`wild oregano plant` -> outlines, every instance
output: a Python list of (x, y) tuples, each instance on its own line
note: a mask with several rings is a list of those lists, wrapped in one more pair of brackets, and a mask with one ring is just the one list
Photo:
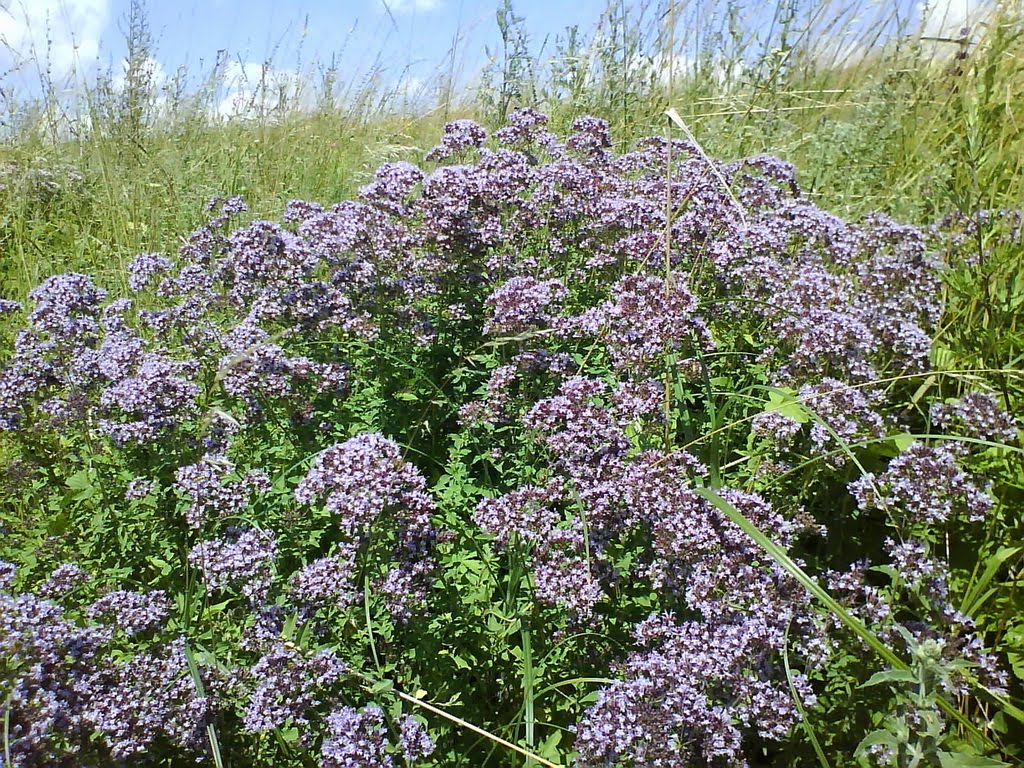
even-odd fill
[[(878, 214), (850, 223), (809, 202), (789, 164), (767, 155), (721, 164), (691, 142), (653, 136), (616, 155), (606, 121), (583, 116), (560, 138), (541, 113), (523, 108), (492, 136), (471, 120), (452, 121), (422, 166), (385, 163), (355, 199), (333, 205), (292, 200), (281, 223), (250, 219), (240, 197), (212, 200), (209, 219), (172, 254), (141, 253), (130, 263), (126, 295), (114, 297), (83, 273), (48, 277), (21, 304), (0, 303), (10, 338), (0, 375), (3, 453), (0, 680), (5, 765), (209, 764), (282, 766), (522, 765), (630, 766), (816, 764), (821, 754), (901, 767), (911, 747), (963, 765), (1014, 758), (1014, 681), (996, 639), (961, 611), (956, 542), (977, 540), (1005, 505), (977, 458), (984, 449), (1013, 451), (1018, 428), (999, 393), (979, 390), (944, 399), (921, 383), (954, 374), (933, 368), (931, 341), (941, 317), (942, 240)], [(911, 696), (908, 675), (883, 671), (894, 658), (924, 682)], [(1002, 724), (975, 717), (977, 705), (1002, 706)], [(878, 703), (878, 683), (895, 684), (892, 702)], [(896, 747), (877, 734), (906, 728)]]

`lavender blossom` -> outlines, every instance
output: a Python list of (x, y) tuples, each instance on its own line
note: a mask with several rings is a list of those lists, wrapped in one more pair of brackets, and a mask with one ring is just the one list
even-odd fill
[(84, 714), (109, 747), (113, 758), (120, 761), (147, 753), (156, 739), (166, 739), (175, 746), (198, 755), (205, 742), (205, 726), (210, 713), (208, 700), (198, 694), (188, 666), (184, 639), (177, 639), (168, 645), (165, 652), (159, 655), (141, 654), (96, 674), (91, 685), (103, 685), (105, 692), (92, 698)]
[(359, 710), (346, 706), (339, 707), (327, 717), (328, 736), (322, 744), (321, 751), (325, 768), (393, 768), (396, 763), (389, 749), (389, 744), (382, 710), (374, 704)]
[(155, 494), (157, 489), (157, 481), (139, 477), (130, 481), (125, 490), (124, 497), (126, 501), (139, 501), (150, 495)]
[(94, 602), (90, 607), (88, 613), (91, 618), (108, 622), (130, 636), (158, 630), (163, 626), (170, 612), (171, 606), (170, 600), (164, 591), (160, 590), (143, 594), (124, 590), (117, 590), (109, 593)]
[(870, 472), (849, 486), (861, 510), (877, 509), (893, 517), (896, 522), (912, 525), (927, 524), (941, 524), (959, 514), (965, 514), (969, 521), (983, 520), (992, 506), (992, 499), (968, 478), (967, 474), (957, 465), (958, 453), (948, 445), (932, 447), (916, 442), (891, 461), (886, 471), (878, 476)]
[(431, 755), (435, 749), (435, 744), (429, 735), (425, 726), (412, 716), (406, 714), (399, 719), (399, 740), (404, 758), (407, 762), (411, 763)]
[(515, 277), (491, 293), (486, 302), (492, 312), (492, 316), (485, 326), (484, 332), (493, 335), (510, 335), (546, 326), (550, 316), (548, 310), (549, 305), (561, 301), (568, 294), (565, 287), (560, 280), (539, 281), (531, 277)]
[(212, 519), (222, 519), (240, 515), (248, 506), (253, 493), (266, 490), (264, 476), (251, 474), (241, 479), (231, 479), (227, 477), (235, 471), (234, 465), (224, 457), (216, 454), (208, 454), (199, 462), (181, 467), (176, 471), (174, 488), (189, 502), (183, 514), (190, 527), (199, 528)]
[[(654, 615), (635, 629), (636, 638), (643, 648), (629, 657), (624, 667), (625, 679), (605, 688), (577, 726), (576, 748), (580, 754), (579, 766), (607, 766), (626, 759), (643, 765), (668, 767), (677, 765), (746, 766), (743, 744), (744, 733), (755, 729), (762, 739), (780, 740), (800, 718), (787, 687), (772, 680), (768, 675), (785, 646), (784, 630), (764, 624), (755, 616), (739, 623), (723, 625), (676, 621), (671, 615)], [(792, 680), (805, 704), (815, 701), (807, 678), (797, 672)]]
[[(99, 427), (119, 445), (134, 444), (139, 445), (155, 441), (197, 413), (196, 399), (200, 392), (199, 386), (188, 378), (197, 369), (194, 363), (175, 361), (155, 353), (146, 353), (135, 374), (112, 385), (101, 394), (100, 403), (109, 411), (111, 418), (101, 420)], [(124, 421), (117, 417), (129, 419)]]
[[(329, 448), (317, 456), (312, 468), (296, 489), (296, 499), (302, 504), (311, 504), (321, 500), (334, 517), (346, 540), (345, 547), (355, 550), (372, 538), (392, 542), (393, 556), (397, 562), (388, 573), (374, 584), (395, 619), (403, 622), (424, 603), (434, 567), (433, 550), (436, 533), (431, 518), (435, 505), (425, 489), (425, 481), (414, 466), (403, 461), (398, 446), (380, 434), (362, 434)], [(338, 581), (330, 589), (342, 597), (354, 590), (356, 586)], [(339, 580), (346, 577), (346, 568), (335, 568), (332, 574)]]
[(331, 556), (317, 559), (305, 565), (291, 577), (289, 587), (291, 595), (297, 603), (313, 608), (324, 606), (346, 607), (354, 603), (361, 596), (355, 587), (355, 553), (351, 547), (342, 547), (337, 553)]
[(1019, 430), (1012, 416), (999, 407), (996, 397), (989, 393), (969, 393), (953, 403), (935, 403), (931, 408), (931, 418), (937, 425), (950, 430), (955, 430), (963, 436), (982, 440), (1010, 442), (1018, 438)]
[(129, 277), (128, 282), (130, 288), (136, 292), (141, 292), (151, 285), (155, 276), (171, 271), (173, 264), (170, 259), (157, 253), (143, 253), (136, 256), (128, 266)]
[(221, 590), (238, 587), (245, 597), (254, 603), (265, 601), (272, 579), (277, 550), (276, 538), (272, 532), (255, 529), (244, 529), (231, 527), (223, 537), (199, 543), (189, 553), (189, 562), (201, 570), (207, 590)]
[(59, 566), (52, 571), (50, 576), (39, 589), (40, 594), (50, 598), (56, 598), (65, 595), (90, 580), (90, 575), (74, 563), (66, 563)]
[(17, 312), (21, 311), (23, 308), (20, 302), (3, 298), (0, 298), (0, 317)]
[(290, 722), (300, 726), (307, 725), (313, 710), (330, 699), (331, 692), (347, 673), (346, 665), (332, 651), (324, 650), (308, 656), (290, 643), (278, 643), (260, 658), (250, 671), (250, 676), (256, 683), (243, 717), (243, 725), (248, 732), (258, 732), (283, 727)]
[(486, 140), (487, 136), (486, 131), (474, 121), (466, 119), (460, 119), (445, 124), (441, 143), (430, 150), (425, 157), (426, 161), (439, 161), (467, 150), (481, 147)]

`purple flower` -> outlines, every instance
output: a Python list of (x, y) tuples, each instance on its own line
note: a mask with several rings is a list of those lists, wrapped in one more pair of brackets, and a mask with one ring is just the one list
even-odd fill
[(417, 167), (407, 162), (386, 163), (379, 167), (375, 173), (373, 181), (359, 190), (359, 196), (368, 203), (396, 216), (406, 216), (410, 210), (408, 201), (414, 189), (424, 178), (424, 173)]
[(885, 472), (878, 476), (870, 472), (849, 486), (861, 510), (877, 509), (892, 517), (894, 521), (911, 525), (943, 523), (958, 514), (965, 514), (969, 521), (983, 520), (992, 506), (992, 499), (973, 483), (957, 463), (958, 453), (948, 445), (932, 447), (916, 442), (891, 461)]
[[(371, 539), (390, 542), (397, 565), (375, 584), (395, 618), (405, 621), (412, 610), (422, 605), (431, 580), (433, 565), (433, 547), (436, 534), (431, 518), (435, 505), (427, 493), (425, 480), (414, 466), (402, 460), (399, 446), (381, 435), (372, 433), (357, 436), (343, 443), (332, 446), (319, 454), (310, 470), (296, 489), (295, 495), (300, 504), (312, 504), (322, 500), (346, 538), (345, 549), (355, 550)], [(357, 588), (354, 584), (335, 583), (330, 589), (342, 597)], [(334, 576), (343, 579), (348, 568), (334, 569)]]
[(240, 587), (242, 594), (252, 602), (259, 603), (265, 599), (271, 583), (277, 551), (276, 538), (272, 532), (252, 529), (229, 528), (224, 537), (202, 542), (193, 547), (188, 557), (190, 563), (201, 570), (207, 589), (212, 591)]
[(171, 271), (173, 264), (170, 259), (157, 253), (143, 253), (136, 256), (128, 266), (129, 275), (128, 280), (129, 287), (136, 292), (140, 292), (149, 287), (156, 276)]
[(291, 577), (289, 586), (291, 595), (296, 602), (312, 607), (329, 606), (345, 607), (354, 603), (361, 596), (355, 586), (355, 553), (351, 547), (342, 547), (339, 552), (331, 556), (317, 559), (304, 566)]
[(151, 745), (158, 739), (167, 739), (171, 744), (198, 755), (205, 741), (205, 727), (209, 713), (209, 700), (199, 695), (189, 670), (184, 639), (178, 639), (169, 644), (162, 655), (140, 654), (98, 672), (92, 684), (104, 686), (103, 695), (93, 696), (84, 715), (106, 742), (114, 759), (120, 761), (148, 752)]
[(953, 430), (965, 437), (991, 441), (1011, 442), (1018, 437), (1019, 432), (1013, 417), (1000, 407), (995, 396), (989, 393), (969, 393), (953, 403), (934, 403), (930, 411), (933, 422), (948, 430)]
[(400, 718), (399, 725), (399, 740), (403, 755), (408, 762), (412, 763), (420, 759), (431, 755), (435, 749), (435, 744), (429, 735), (425, 726), (412, 716), (405, 715)]
[[(785, 648), (785, 629), (766, 624), (756, 617), (725, 625), (693, 621), (677, 623), (671, 614), (652, 616), (636, 628), (635, 636), (642, 649), (629, 657), (623, 667), (624, 679), (605, 688), (577, 726), (576, 747), (580, 754), (579, 766), (612, 766), (624, 759), (648, 766), (706, 765), (711, 766), (746, 766), (743, 744), (744, 734), (754, 732), (763, 740), (780, 740), (800, 718), (787, 686), (772, 679), (771, 672)], [(792, 681), (806, 706), (815, 700), (807, 678), (797, 672)]]
[(465, 119), (460, 119), (445, 124), (441, 143), (429, 151), (425, 159), (429, 161), (439, 161), (467, 150), (481, 147), (487, 139), (486, 131), (478, 124), (471, 120)]
[(161, 590), (143, 594), (129, 591), (119, 590), (107, 594), (94, 602), (88, 610), (90, 618), (108, 621), (129, 636), (158, 630), (163, 626), (170, 612), (171, 604), (167, 594)]
[(393, 768), (395, 761), (388, 748), (389, 744), (382, 710), (373, 704), (359, 710), (346, 706), (335, 709), (327, 718), (328, 737), (324, 741), (321, 748), (324, 768)]
[(80, 585), (86, 583), (90, 580), (89, 574), (73, 563), (65, 563), (54, 569), (49, 578), (40, 588), (40, 593), (47, 597), (54, 598), (61, 596), (70, 592)]
[(137, 477), (130, 481), (125, 491), (124, 497), (126, 501), (140, 501), (146, 497), (156, 493), (158, 485), (156, 480)]
[(17, 301), (1, 298), (0, 299), (0, 316), (21, 311), (23, 307), (21, 303)]
[(235, 470), (235, 466), (222, 455), (208, 454), (195, 464), (183, 466), (176, 471), (174, 488), (189, 502), (183, 514), (190, 527), (199, 528), (212, 519), (222, 519), (240, 515), (249, 505), (252, 494), (266, 491), (267, 477), (261, 472), (251, 473), (240, 479), (228, 479)]
[(527, 148), (532, 144), (549, 151), (553, 151), (557, 142), (555, 135), (546, 128), (548, 121), (547, 116), (531, 108), (521, 108), (515, 110), (509, 115), (505, 126), (496, 131), (494, 135), (496, 140), (501, 144), (519, 148)]
[(583, 116), (574, 120), (572, 124), (572, 132), (565, 143), (567, 147), (583, 155), (592, 157), (603, 158), (607, 156), (606, 150), (612, 146), (608, 122), (602, 119), (590, 116)]
[(256, 684), (245, 710), (243, 721), (244, 729), (250, 732), (265, 731), (286, 726), (289, 722), (299, 725), (307, 725), (312, 710), (323, 704), (337, 683), (343, 679), (347, 671), (345, 664), (332, 651), (324, 650), (308, 656), (290, 643), (278, 643), (262, 656), (249, 672)]
[(435, 506), (425, 490), (425, 481), (414, 466), (405, 462), (396, 443), (378, 434), (368, 433), (352, 438), (344, 443), (334, 445), (317, 455), (312, 467), (296, 489), (295, 496), (300, 504), (312, 504), (322, 499), (327, 510), (335, 515), (338, 524), (356, 543), (370, 534), (372, 526), (386, 513), (397, 515), (397, 521), (414, 547), (416, 539), (428, 541), (434, 536), (430, 517)]
[(95, 286), (89, 277), (75, 272), (51, 277), (29, 292), (28, 297), (36, 304), (28, 318), (31, 325), (57, 339), (73, 340), (80, 345), (94, 336), (98, 328), (97, 320), (100, 304), (106, 296), (106, 291)]
[(114, 697), (114, 693), (95, 681), (95, 670), (107, 661), (99, 656), (112, 637), (107, 629), (92, 627), (83, 628), (65, 617), (61, 608), (54, 603), (31, 594), (13, 595), (0, 592), (0, 656), (5, 663), (6, 716), (9, 720), (9, 735), (7, 744), (16, 765), (57, 765), (77, 751), (77, 745), (86, 743), (94, 728), (85, 714), (89, 704), (96, 697)]
[(17, 566), (13, 563), (6, 561), (0, 560), (0, 589), (9, 590), (13, 584), (17, 571)]
[(612, 288), (612, 298), (599, 307), (564, 323), (565, 329), (588, 335), (602, 335), (613, 362), (617, 368), (633, 372), (656, 371), (667, 355), (691, 349), (709, 351), (715, 347), (707, 324), (697, 313), (697, 299), (686, 286), (682, 276), (677, 274), (669, 281), (650, 276), (630, 275), (619, 280)]
[[(197, 414), (196, 400), (201, 390), (190, 378), (197, 366), (193, 363), (176, 361), (155, 353), (146, 353), (136, 373), (107, 388), (100, 397), (100, 403), (109, 411), (111, 418), (101, 420), (99, 427), (119, 445), (134, 444), (139, 445), (155, 441), (168, 431)], [(116, 417), (129, 419), (124, 422)]]
[(546, 326), (550, 316), (548, 310), (549, 305), (559, 302), (567, 296), (567, 290), (560, 280), (551, 280), (539, 281), (532, 277), (514, 277), (491, 293), (486, 302), (492, 313), (491, 319), (486, 323), (484, 331), (491, 335), (510, 335)]

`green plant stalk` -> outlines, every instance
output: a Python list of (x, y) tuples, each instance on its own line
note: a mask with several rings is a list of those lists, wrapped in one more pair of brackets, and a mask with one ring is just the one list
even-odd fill
[[(535, 672), (533, 663), (531, 638), (530, 629), (523, 628), (521, 632), (523, 651), (523, 679), (526, 739), (527, 746), (532, 749), (535, 744)], [(534, 764), (533, 760), (528, 757), (526, 761), (526, 768), (533, 768)]]
[(800, 718), (800, 724), (812, 745), (819, 762), (823, 768), (831, 768), (817, 737), (813, 727), (809, 721), (799, 695), (794, 684), (789, 662), (788, 643), (788, 633), (789, 627), (787, 626), (786, 636), (787, 644), (783, 657), (784, 668), (790, 693)]
[(552, 762), (530, 751), (434, 705), (399, 690), (391, 685), (384, 685), (363, 674), (354, 673), (366, 683), (369, 690), (376, 691), (387, 690), (405, 702), (439, 716), (496, 744), (511, 750), (529, 759), (546, 768), (564, 768), (560, 764)]
[(11, 709), (13, 698), (13, 690), (8, 696), (4, 707), (3, 730), (3, 738), (5, 761), (5, 766), (12, 766), (13, 762), (11, 757), (10, 744), (10, 727)]
[[(185, 644), (185, 655), (190, 675), (200, 697), (206, 697), (206, 692), (191, 647)], [(218, 737), (215, 725), (211, 722), (207, 724), (206, 729), (208, 741), (210, 745), (212, 757), (216, 768), (224, 768)], [(6, 765), (13, 765), (8, 754)]]

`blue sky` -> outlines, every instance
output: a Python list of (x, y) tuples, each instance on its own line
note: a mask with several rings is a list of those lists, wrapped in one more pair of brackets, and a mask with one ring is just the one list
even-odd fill
[[(423, 79), (447, 65), (447, 53), (457, 41), (457, 64), (461, 69), (477, 70), (485, 60), (485, 47), (499, 40), (495, 20), (497, 0), (150, 0), (145, 4), (159, 69), (166, 75), (183, 66), (195, 77), (211, 69), (219, 54), (238, 66), (257, 66), (269, 60), (278, 71), (308, 70), (336, 59), (341, 74), (363, 75), (379, 62), (386, 78), (399, 78), (411, 72)], [(0, 0), (0, 76), (25, 88), (37, 81), (39, 64), (46, 58), (57, 79), (74, 70), (81, 76), (109, 68), (116, 71), (123, 55), (129, 0)], [(589, 31), (597, 24), (606, 0), (515, 0), (516, 12), (525, 17), (536, 44), (574, 23)]]
[[(154, 70), (161, 81), (183, 66), (194, 83), (209, 73), (220, 55), (231, 88), (234, 81), (259, 79), (262, 66), (269, 61), (274, 74), (286, 78), (300, 72), (308, 76), (335, 59), (341, 81), (357, 81), (376, 68), (384, 84), (429, 82), (449, 67), (448, 52), (456, 44), (455, 68), (465, 82), (478, 72), (486, 61), (485, 47), (494, 48), (499, 39), (495, 16), (499, 0), (159, 0), (147, 0), (146, 10), (155, 47)], [(98, 71), (119, 71), (130, 0), (0, 0), (0, 98), (9, 91), (32, 93), (38, 86), (40, 69), (48, 65), (54, 80), (69, 84), (89, 79)], [(588, 37), (596, 27), (608, 0), (514, 0), (515, 11), (526, 19), (534, 54), (546, 39), (551, 52), (555, 37), (574, 24)], [(947, 31), (989, 0), (931, 0), (931, 33)], [(774, 0), (747, 0), (745, 20), (755, 35), (775, 4)], [(724, 13), (725, 0), (680, 0), (683, 13)], [(865, 13), (892, 5), (886, 0), (860, 0)], [(923, 0), (900, 0), (909, 10), (921, 12)], [(626, 1), (628, 6), (639, 7), (642, 3)]]

